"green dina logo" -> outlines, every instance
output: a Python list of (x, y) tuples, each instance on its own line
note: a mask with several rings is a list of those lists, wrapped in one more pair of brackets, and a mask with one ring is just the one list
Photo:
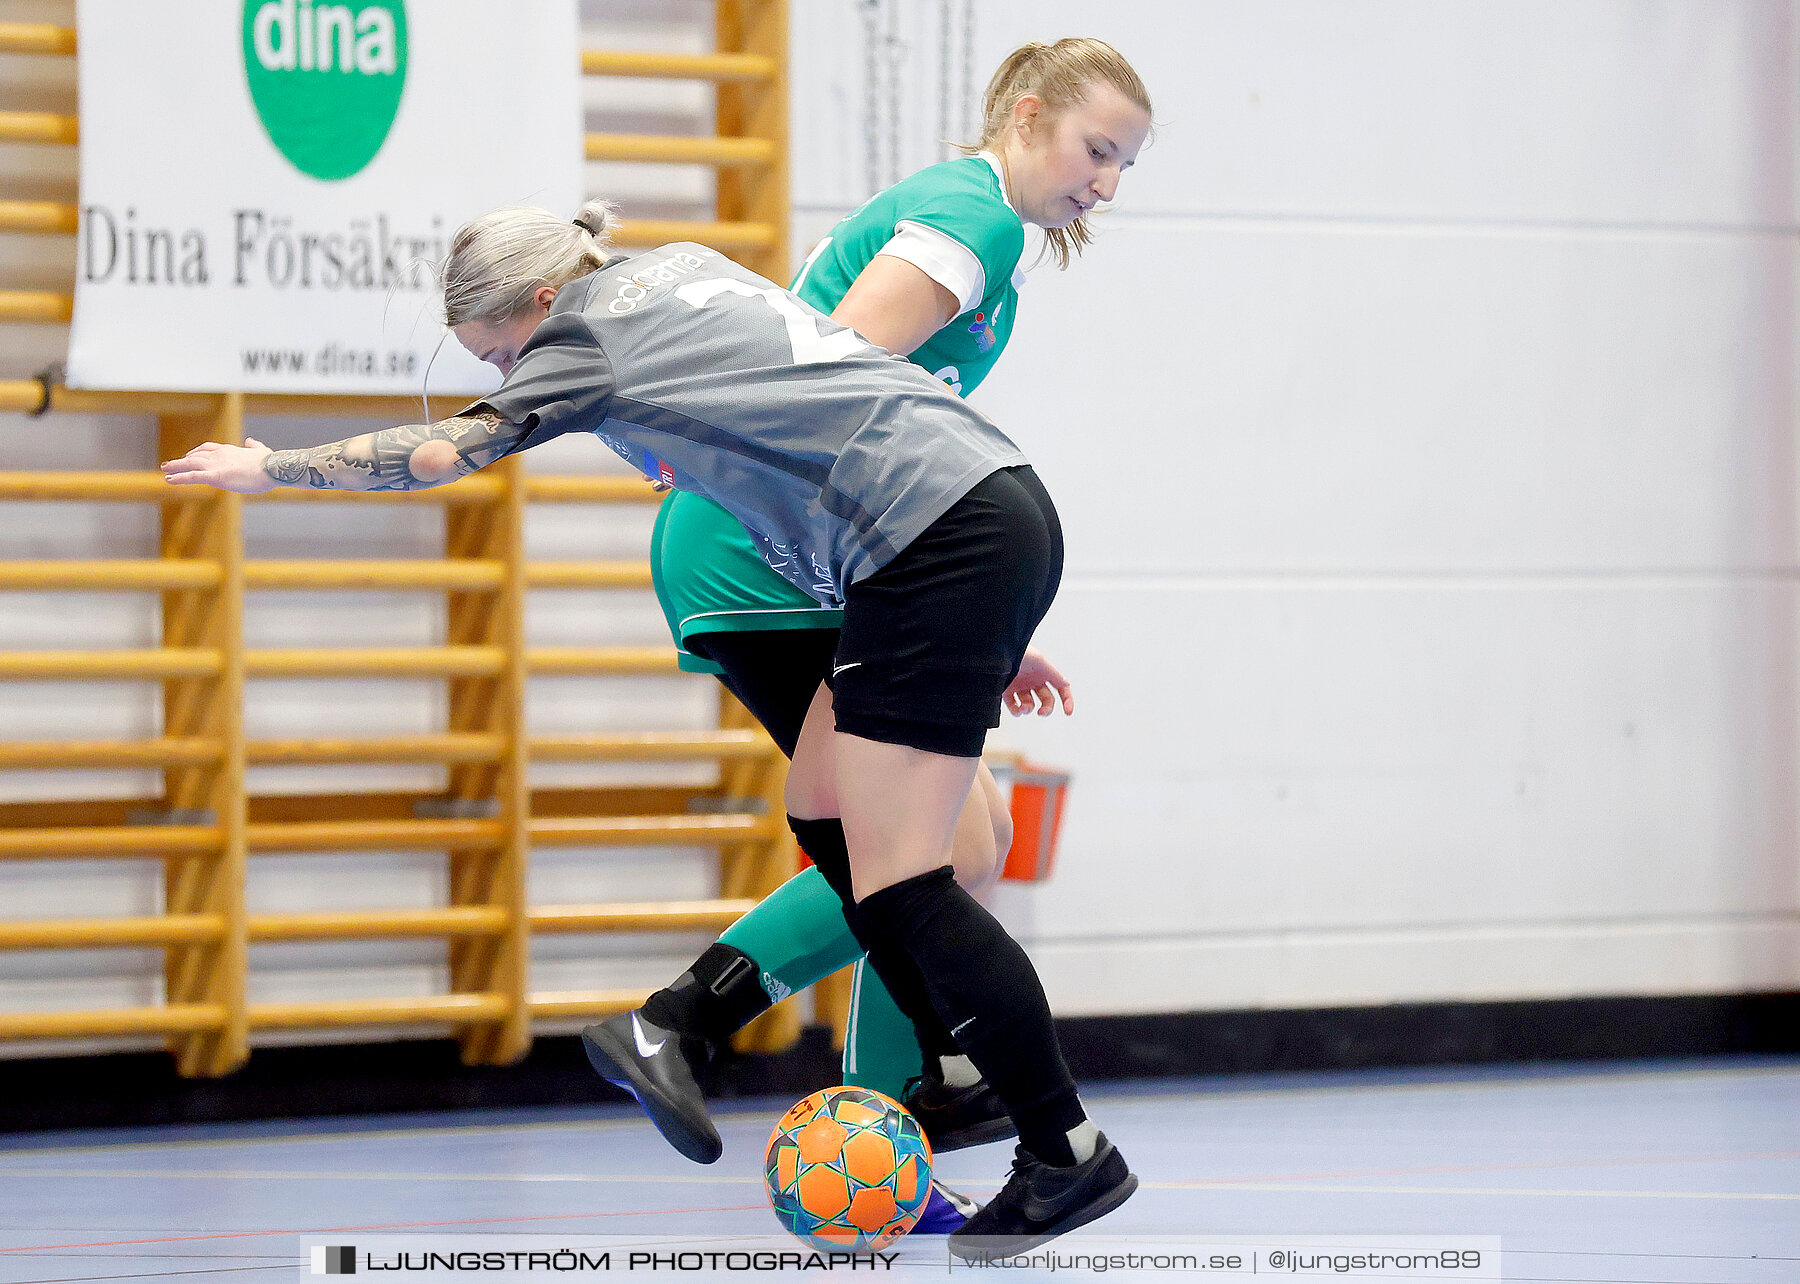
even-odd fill
[(356, 5), (310, 0), (246, 0), (243, 9), (243, 58), (251, 96), (263, 126), (277, 149), (302, 172), (325, 181), (340, 180), (360, 172), (381, 149), (397, 112), (407, 70), (407, 30), (404, 0), (377, 0)]

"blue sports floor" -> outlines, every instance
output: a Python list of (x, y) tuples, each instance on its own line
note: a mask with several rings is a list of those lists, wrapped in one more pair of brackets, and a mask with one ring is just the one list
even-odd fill
[[(1800, 1057), (1720, 1061), (1242, 1077), (1092, 1085), (1084, 1094), (1090, 1111), (1144, 1179), (1139, 1194), (1093, 1229), (1115, 1234), (1227, 1236), (1260, 1243), (1296, 1235), (1499, 1235), (1507, 1280), (1650, 1284), (1758, 1284), (1800, 1281)], [(633, 1107), (619, 1106), (16, 1136), (0, 1139), (0, 1281), (290, 1278), (305, 1270), (308, 1244), (347, 1243), (379, 1232), (562, 1235), (770, 1234), (776, 1230), (763, 1199), (758, 1161), (771, 1124), (787, 1100), (726, 1104), (719, 1115), (727, 1156), (713, 1167), (691, 1166), (666, 1148)], [(939, 1176), (981, 1197), (1004, 1179), (1011, 1148), (998, 1144), (941, 1158)]]

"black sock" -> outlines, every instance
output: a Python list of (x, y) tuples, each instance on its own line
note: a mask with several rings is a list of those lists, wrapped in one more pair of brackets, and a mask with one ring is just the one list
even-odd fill
[(772, 1005), (762, 985), (758, 965), (746, 953), (722, 942), (714, 942), (674, 984), (651, 995), (642, 1008), (647, 1019), (658, 1026), (715, 1046), (722, 1044), (757, 1015)]
[[(858, 936), (907, 954), (923, 978), (934, 1007), (961, 1047), (1004, 1101), (1026, 1149), (1046, 1163), (1062, 1167), (1077, 1162), (1068, 1132), (1087, 1121), (1058, 1044), (1043, 988), (1025, 952), (978, 902), (955, 883), (953, 868), (945, 866), (886, 887), (861, 900), (849, 917)], [(887, 954), (869, 956), (878, 973)]]
[(840, 817), (805, 821), (790, 814), (786, 820), (799, 845), (846, 907), (854, 903), (854, 898), (846, 837)]
[[(912, 1023), (928, 1068), (936, 1069), (940, 1057), (958, 1055), (961, 1051), (936, 1010), (917, 967), (904, 951), (871, 939), (858, 929), (855, 915), (850, 912), (855, 903), (845, 836), (841, 819), (801, 820), (790, 815), (788, 820), (798, 842), (845, 906), (847, 920), (860, 945), (870, 954), (870, 964), (902, 1012)], [(878, 964), (875, 954), (883, 955)]]

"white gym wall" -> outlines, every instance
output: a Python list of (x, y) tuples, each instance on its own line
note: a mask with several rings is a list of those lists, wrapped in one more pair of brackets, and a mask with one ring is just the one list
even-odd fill
[[(1003, 899), (1061, 1014), (1784, 989), (1800, 984), (1795, 727), (1795, 324), (1797, 25), (1791, 0), (1439, 4), (1424, 0), (1092, 4), (1045, 0), (1029, 6), (979, 6), (978, 68), (1026, 39), (1093, 33), (1126, 51), (1153, 92), (1160, 127), (1083, 263), (1032, 272), (1011, 349), (975, 400), (1026, 447), (1063, 510), (1068, 578), (1039, 641), (1079, 684), (1078, 716), (1001, 733), (1076, 774), (1056, 880)], [(845, 209), (843, 170), (861, 57), (803, 42), (861, 39), (840, 5), (800, 3), (796, 37), (823, 75), (796, 75), (797, 203), (813, 236)]]

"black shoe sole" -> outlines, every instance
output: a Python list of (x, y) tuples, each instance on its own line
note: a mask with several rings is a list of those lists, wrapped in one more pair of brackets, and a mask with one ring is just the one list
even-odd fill
[(683, 1111), (669, 1105), (653, 1083), (637, 1069), (633, 1052), (600, 1023), (585, 1028), (581, 1035), (584, 1050), (591, 1065), (601, 1077), (630, 1093), (640, 1104), (665, 1140), (684, 1157), (696, 1163), (709, 1164), (716, 1162), (723, 1153), (722, 1142), (707, 1120), (703, 1131)]
[(1139, 1188), (1139, 1178), (1128, 1172), (1124, 1179), (1096, 1200), (1057, 1224), (1054, 1228), (1035, 1235), (977, 1238), (974, 1242), (958, 1246), (956, 1232), (947, 1239), (947, 1248), (950, 1253), (966, 1261), (975, 1261), (1024, 1253), (1066, 1233), (1084, 1226), (1117, 1209)]
[(935, 1154), (942, 1154), (1016, 1137), (1016, 1128), (1011, 1119), (1005, 1116), (977, 1122), (941, 1135), (925, 1132)]

